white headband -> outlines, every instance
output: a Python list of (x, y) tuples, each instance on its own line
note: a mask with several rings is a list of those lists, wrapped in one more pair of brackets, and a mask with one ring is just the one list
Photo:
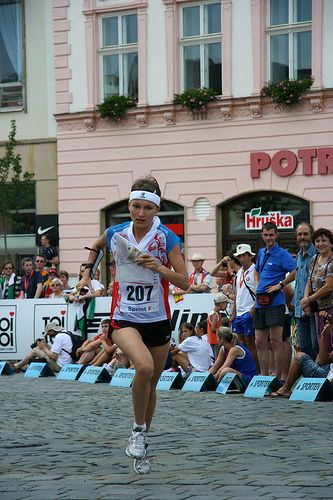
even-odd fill
[(156, 194), (151, 192), (145, 191), (141, 191), (137, 190), (131, 192), (129, 197), (129, 201), (133, 200), (134, 199), (144, 200), (152, 202), (158, 206), (159, 208), (160, 204), (160, 197)]

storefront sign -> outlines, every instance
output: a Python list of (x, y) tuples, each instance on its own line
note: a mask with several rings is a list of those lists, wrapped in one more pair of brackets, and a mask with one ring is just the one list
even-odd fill
[(245, 212), (245, 230), (260, 230), (265, 223), (270, 222), (275, 223), (278, 229), (292, 229), (294, 226), (294, 219), (292, 214), (282, 214), (281, 211), (272, 211), (265, 214), (261, 214), (261, 207), (251, 209), (251, 212)]
[(250, 168), (252, 178), (259, 178), (262, 170), (267, 170), (270, 166), (276, 175), (283, 177), (292, 175), (297, 168), (301, 159), (302, 169), (302, 174), (306, 176), (315, 175), (313, 159), (317, 158), (317, 174), (324, 175), (333, 173), (333, 148), (329, 147), (324, 148), (299, 149), (296, 156), (294, 152), (287, 150), (281, 150), (276, 152), (272, 157), (266, 152), (254, 152), (250, 154)]

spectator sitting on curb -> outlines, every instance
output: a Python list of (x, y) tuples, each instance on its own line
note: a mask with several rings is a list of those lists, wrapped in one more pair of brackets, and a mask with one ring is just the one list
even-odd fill
[(117, 347), (115, 351), (111, 361), (108, 363), (104, 363), (103, 366), (112, 376), (118, 368), (129, 368), (130, 364), (129, 360), (128, 359), (120, 348)]
[(49, 346), (44, 339), (37, 340), (37, 347), (33, 348), (27, 356), (18, 363), (13, 364), (14, 370), (18, 371), (30, 362), (36, 357), (41, 358), (45, 358), (54, 372), (59, 372), (65, 364), (74, 363), (69, 353), (72, 351), (73, 346), (71, 338), (69, 334), (65, 332), (63, 328), (54, 322), (51, 322), (46, 325), (44, 335), (48, 335), (52, 341), (54, 339), (52, 346)]
[(202, 339), (199, 333), (195, 333), (193, 325), (189, 323), (183, 323), (180, 328), (180, 332), (187, 337), (177, 346), (171, 346), (171, 353), (173, 358), (183, 371), (183, 375), (187, 378), (192, 371), (207, 371), (213, 363), (213, 361), (210, 355), (210, 351), (209, 346), (206, 341)]
[(240, 343), (238, 335), (232, 332), (230, 328), (226, 327), (222, 327), (218, 329), (218, 333), (222, 346), (225, 350), (226, 354), (226, 358), (222, 366), (218, 369), (214, 375), (219, 383), (226, 373), (235, 373), (241, 377), (246, 386), (257, 373), (256, 365), (251, 353), (244, 345)]
[(271, 393), (271, 397), (289, 398), (292, 392), (292, 388), (300, 376), (312, 378), (326, 378), (332, 382), (333, 378), (333, 351), (331, 350), (330, 331), (333, 326), (333, 317), (328, 315), (327, 311), (320, 311), (320, 317), (326, 322), (320, 336), (319, 349), (319, 354), (314, 362), (311, 356), (302, 352), (297, 352), (294, 357), (286, 380), (283, 386), (275, 392)]
[[(105, 319), (106, 320), (102, 320), (101, 325), (102, 333), (98, 334), (91, 339), (87, 339), (77, 351), (77, 354), (80, 356), (78, 362), (80, 364), (94, 364), (94, 362), (103, 352), (103, 343), (104, 337), (108, 338), (109, 326), (110, 321)], [(112, 347), (114, 344), (108, 339), (108, 340)]]

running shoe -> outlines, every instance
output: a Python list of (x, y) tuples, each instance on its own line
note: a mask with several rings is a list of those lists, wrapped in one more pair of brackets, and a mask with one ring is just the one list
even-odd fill
[(147, 444), (145, 450), (145, 455), (141, 458), (135, 458), (133, 464), (133, 468), (136, 474), (141, 475), (147, 474), (150, 472), (151, 468), (151, 462), (148, 456), (147, 449)]
[(146, 450), (147, 432), (137, 428), (132, 431), (132, 435), (129, 439), (129, 444), (126, 449), (126, 455), (133, 458), (142, 458), (145, 456)]

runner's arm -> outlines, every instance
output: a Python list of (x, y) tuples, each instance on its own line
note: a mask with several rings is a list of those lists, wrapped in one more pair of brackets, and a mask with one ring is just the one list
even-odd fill
[(91, 289), (91, 280), (90, 275), (91, 267), (95, 263), (97, 255), (98, 255), (99, 251), (104, 249), (107, 243), (106, 236), (106, 232), (104, 232), (93, 244), (89, 253), (88, 258), (86, 263), (90, 265), (84, 271), (81, 279), (77, 285), (78, 288), (83, 288), (81, 287), (87, 286)]

